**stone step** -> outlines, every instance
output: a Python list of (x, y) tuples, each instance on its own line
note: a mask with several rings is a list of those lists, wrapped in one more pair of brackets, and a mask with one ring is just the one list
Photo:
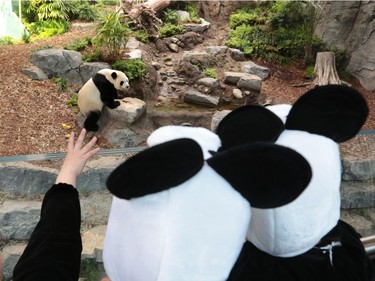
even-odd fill
[(363, 182), (357, 181), (342, 181), (341, 188), (341, 207), (344, 209), (349, 209), (370, 208), (375, 207), (375, 180)]

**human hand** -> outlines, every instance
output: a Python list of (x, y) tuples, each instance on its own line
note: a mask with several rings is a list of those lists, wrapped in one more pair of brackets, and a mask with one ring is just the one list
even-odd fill
[(55, 183), (65, 183), (73, 185), (75, 187), (77, 178), (81, 173), (88, 159), (95, 154), (101, 149), (99, 148), (93, 148), (97, 140), (96, 136), (92, 138), (89, 143), (88, 143), (82, 147), (84, 138), (85, 138), (87, 131), (83, 128), (76, 142), (75, 141), (75, 136), (74, 131), (70, 136), (67, 147), (67, 154), (61, 169)]

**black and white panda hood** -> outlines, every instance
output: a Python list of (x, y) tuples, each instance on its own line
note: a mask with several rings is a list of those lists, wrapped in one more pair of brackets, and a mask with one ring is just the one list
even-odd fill
[[(103, 257), (106, 270), (112, 281), (133, 280), (152, 281), (199, 280), (203, 281), (226, 280), (242, 248), (251, 217), (250, 204), (259, 208), (270, 208), (286, 204), (298, 196), (310, 180), (311, 170), (305, 159), (290, 149), (272, 144), (253, 144), (243, 146), (217, 154), (205, 161), (203, 151), (211, 150), (212, 146), (204, 146), (191, 139), (182, 138), (165, 142), (156, 139), (157, 144), (130, 158), (116, 169), (108, 178), (107, 185), (114, 196), (106, 234)], [(275, 174), (281, 185), (271, 189), (274, 178), (266, 171), (271, 164), (279, 170)], [(298, 178), (290, 186), (290, 178), (297, 169), (303, 176)], [(194, 128), (186, 127), (180, 131), (188, 131), (188, 135), (194, 136)], [(269, 193), (274, 193), (276, 197), (269, 197)], [(287, 181), (289, 189), (284, 189)], [(209, 138), (214, 137), (206, 132)], [(185, 134), (180, 132), (178, 137)]]
[(282, 107), (268, 108), (286, 121), (285, 128), (275, 143), (291, 148), (301, 154), (309, 163), (312, 168), (312, 178), (308, 186), (297, 199), (290, 203), (280, 207), (271, 209), (262, 209), (252, 208), (251, 226), (247, 235), (248, 239), (259, 249), (274, 256), (285, 257), (290, 257), (298, 255), (307, 251), (316, 245), (325, 234), (335, 227), (340, 217), (341, 159), (338, 144), (352, 138), (360, 129), (367, 117), (368, 109), (366, 102), (362, 96), (354, 90), (345, 86), (331, 85), (315, 88), (304, 95), (292, 106), (288, 105)]

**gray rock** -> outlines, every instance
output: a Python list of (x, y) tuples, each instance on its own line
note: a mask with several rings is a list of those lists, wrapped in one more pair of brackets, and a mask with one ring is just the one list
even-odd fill
[(140, 49), (134, 49), (132, 50), (131, 50), (125, 54), (130, 58), (127, 59), (142, 59), (142, 50)]
[(370, 220), (363, 216), (358, 215), (358, 212), (354, 212), (349, 210), (343, 210), (342, 212), (341, 210), (341, 215), (340, 219), (341, 219), (354, 227), (358, 233), (359, 233), (364, 237), (368, 236), (373, 235), (374, 231), (374, 227), (372, 222)]
[(126, 48), (131, 49), (139, 49), (141, 45), (141, 42), (139, 41), (134, 37), (130, 37), (126, 44)]
[(226, 53), (228, 49), (228, 47), (226, 46), (208, 46), (210, 47), (206, 47), (206, 49), (205, 49), (207, 53), (209, 53), (213, 55), (222, 55), (226, 54)]
[(221, 111), (217, 111), (213, 114), (211, 122), (211, 131), (216, 132), (218, 125), (225, 116), (231, 112), (231, 110), (223, 110)]
[(79, 68), (79, 73), (81, 77), (83, 85), (85, 83), (96, 74), (99, 70), (104, 69), (112, 69), (112, 68), (108, 63), (100, 62), (84, 62)]
[(22, 73), (29, 77), (30, 79), (35, 80), (39, 80), (39, 81), (48, 79), (48, 76), (39, 68), (35, 66), (30, 66), (30, 67), (23, 69), (22, 68)]
[(80, 199), (81, 205), (81, 218), (84, 223), (91, 225), (100, 225), (107, 224), (112, 200), (112, 195), (106, 190), (99, 192), (95, 192), (89, 195), (88, 197)]
[(39, 167), (29, 163), (23, 162), (16, 162), (14, 163), (8, 163), (0, 164), (0, 175), (1, 181), (0, 190), (22, 195), (43, 194), (54, 184), (56, 176), (58, 171), (54, 169)]
[(120, 100), (121, 105), (114, 109), (110, 109), (106, 107), (103, 111), (103, 115), (106, 115), (108, 119), (114, 122), (119, 122), (129, 124), (133, 124), (143, 116), (146, 112), (146, 103), (140, 99), (128, 97)]
[(174, 43), (170, 43), (169, 45), (168, 43), (168, 48), (172, 51), (176, 53), (180, 52), (179, 51), (179, 47), (178, 45)]
[(260, 77), (253, 75), (250, 75), (246, 76), (242, 76), (239, 80), (237, 84), (237, 87), (249, 90), (254, 90), (260, 92), (262, 83), (262, 79)]
[(239, 89), (233, 89), (232, 94), (235, 98), (239, 99), (243, 98), (243, 95), (241, 90)]
[(10, 281), (12, 278), (13, 274), (13, 270), (15, 266), (23, 252), (26, 246), (26, 243), (21, 243), (23, 244), (9, 245), (5, 246), (2, 251), (3, 265), (3, 277), (6, 281)]
[(187, 32), (203, 32), (209, 28), (211, 24), (212, 23), (208, 22), (202, 18), (201, 19), (201, 23), (182, 23), (182, 25)]
[(58, 74), (58, 76), (66, 80), (67, 82), (76, 84), (80, 85), (84, 85), (83, 84), (79, 71), (79, 69), (74, 69), (67, 71), (64, 73), (62, 73)]
[(375, 185), (372, 181), (366, 182), (351, 182), (343, 181), (341, 185), (341, 208), (346, 209), (370, 208), (375, 207)]
[(48, 49), (44, 50), (41, 50), (31, 53), (31, 62), (42, 70), (45, 74), (49, 76), (53, 76), (79, 67), (82, 61), (82, 56), (79, 52), (60, 49)]
[(264, 80), (269, 77), (270, 69), (266, 67), (260, 66), (251, 61), (246, 61), (241, 64), (242, 68), (241, 67), (242, 72), (243, 72), (255, 75), (259, 77), (263, 80)]
[(186, 11), (178, 10), (176, 11), (178, 15), (178, 20), (181, 22), (186, 22), (190, 21), (190, 14)]
[(142, 132), (134, 130), (130, 128), (126, 128), (122, 127), (120, 123), (115, 123), (119, 125), (118, 126), (117, 128), (109, 128), (107, 132), (105, 132), (105, 136), (108, 141), (109, 142), (117, 146), (118, 147), (124, 148), (129, 147), (135, 147), (145, 142), (149, 134), (146, 132)]
[(195, 82), (199, 85), (203, 85), (209, 88), (210, 89), (214, 89), (220, 86), (220, 84), (218, 80), (214, 78), (208, 77), (204, 77), (206, 78), (201, 78)]
[(347, 70), (349, 72), (359, 80), (362, 86), (371, 91), (375, 89), (375, 58), (374, 54), (375, 42), (375, 22), (373, 18), (375, 7), (375, 1), (321, 1), (324, 12), (315, 32), (318, 36), (322, 38), (328, 46), (337, 48), (346, 51), (351, 57)]
[(342, 176), (343, 180), (350, 181), (367, 181), (373, 179), (374, 179), (375, 171), (375, 159), (356, 160), (346, 159), (344, 158), (342, 162), (343, 168), (343, 172)]
[(238, 88), (243, 88), (247, 90), (253, 90), (260, 91), (262, 82), (261, 78), (257, 76), (241, 72), (225, 72), (224, 75), (224, 82), (228, 84), (233, 84), (237, 85)]
[(0, 237), (7, 240), (11, 239), (20, 240), (25, 240), (30, 238), (31, 234), (39, 220), (40, 216), (41, 202), (27, 201), (5, 201), (3, 205), (0, 209)]
[[(102, 225), (95, 227), (83, 233), (82, 238), (82, 244), (83, 248), (82, 250), (81, 259), (94, 259), (98, 262), (102, 261), (102, 252), (104, 244), (104, 241), (106, 229), (106, 225)], [(97, 254), (99, 251), (100, 255), (98, 257)]]
[(241, 50), (233, 48), (229, 48), (229, 52), (232, 59), (236, 61), (245, 61), (246, 59), (244, 54)]
[(209, 107), (215, 107), (217, 106), (219, 102), (219, 98), (203, 94), (197, 91), (193, 90), (189, 90), (185, 95), (184, 97), (184, 101), (202, 105)]

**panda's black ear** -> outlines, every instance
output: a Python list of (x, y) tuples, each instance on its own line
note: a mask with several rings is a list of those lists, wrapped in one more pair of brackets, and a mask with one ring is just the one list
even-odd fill
[(210, 166), (223, 177), (245, 198), (249, 201), (252, 207), (261, 208), (275, 208), (286, 204), (294, 200), (300, 195), (310, 182), (312, 174), (310, 166), (305, 158), (295, 151), (289, 148), (271, 143), (262, 142), (249, 144), (233, 148), (215, 155), (207, 161)]
[(367, 103), (363, 96), (355, 90), (346, 86), (338, 85), (326, 85), (317, 87), (309, 91), (298, 99), (293, 106), (287, 118), (286, 125), (286, 129), (307, 131), (308, 132), (325, 136), (337, 142), (343, 142), (355, 136), (366, 121), (369, 111)]
[(111, 76), (113, 79), (114, 81), (117, 77), (117, 73), (116, 72), (112, 72), (111, 75)]
[(203, 153), (200, 146), (194, 141), (190, 139), (179, 139), (167, 142), (148, 148), (132, 157), (116, 168), (110, 175), (107, 180), (107, 187), (111, 193), (120, 198), (125, 199), (137, 198), (145, 195), (159, 192), (181, 184), (197, 173), (202, 167), (204, 162), (203, 157)]
[(250, 105), (237, 108), (224, 117), (219, 124), (216, 133), (220, 137), (222, 144), (220, 151), (223, 151), (227, 149), (247, 143), (259, 141), (268, 141), (272, 142), (276, 141), (278, 137), (285, 127), (281, 119), (275, 114), (269, 110), (263, 107), (254, 105)]

